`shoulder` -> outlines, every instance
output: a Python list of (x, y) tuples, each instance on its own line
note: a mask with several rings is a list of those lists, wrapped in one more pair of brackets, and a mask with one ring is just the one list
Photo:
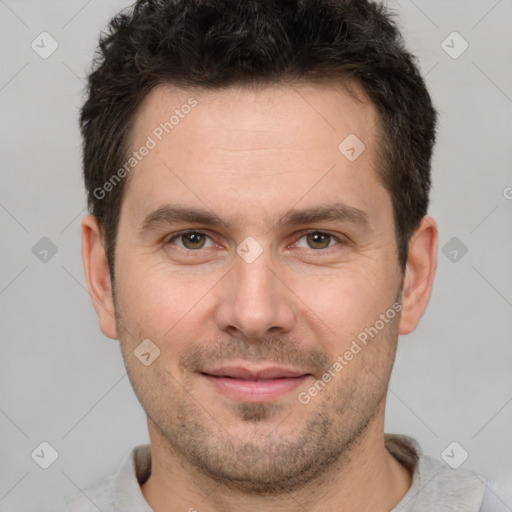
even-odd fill
[(65, 512), (97, 512), (99, 508), (103, 512), (114, 512), (113, 483), (115, 475), (110, 475), (92, 486), (79, 492), (68, 501), (66, 505)]
[(471, 471), (459, 468), (455, 469), (446, 462), (424, 455), (418, 443), (411, 437), (400, 435), (386, 435), (386, 447), (399, 461), (411, 471), (412, 477), (411, 488), (392, 512), (414, 512), (451, 511), (480, 512), (484, 496), (486, 492), (486, 480), (479, 475)]
[(113, 512), (120, 509), (142, 511), (151, 510), (145, 501), (139, 485), (147, 479), (151, 471), (151, 457), (149, 445), (139, 445), (131, 450), (125, 457), (117, 472), (97, 482), (93, 485), (79, 492), (67, 502), (65, 512), (96, 512), (100, 510), (104, 512)]
[(507, 476), (499, 479), (489, 479), (486, 485), (486, 491), (481, 508), (479, 512), (510, 512), (512, 509), (512, 473)]

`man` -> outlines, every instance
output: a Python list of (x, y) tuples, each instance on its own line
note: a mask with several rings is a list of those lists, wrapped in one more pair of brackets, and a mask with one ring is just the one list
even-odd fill
[(87, 283), (103, 334), (119, 341), (130, 381), (147, 415), (150, 445), (134, 448), (117, 473), (72, 501), (68, 510), (139, 511), (407, 511), (484, 510), (486, 485), (480, 477), (424, 456), (412, 437), (384, 434), (385, 400), (399, 336), (414, 331), (428, 303), (433, 283), (438, 238), (436, 222), (427, 215), (431, 155), (435, 139), (436, 112), (412, 56), (404, 49), (399, 32), (382, 6), (363, 0), (139, 0), (131, 10), (115, 18), (100, 43), (100, 54), (89, 77), (88, 96), (80, 115), (84, 146), (84, 173), (91, 215), (82, 222), (83, 258)]

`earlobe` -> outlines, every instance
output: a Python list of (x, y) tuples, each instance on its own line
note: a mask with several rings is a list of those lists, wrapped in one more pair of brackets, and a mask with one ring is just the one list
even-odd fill
[(425, 216), (410, 241), (402, 295), (402, 309), (399, 330), (399, 335), (407, 334), (413, 331), (417, 326), (427, 306), (431, 294), (437, 262), (438, 229), (435, 220), (429, 216)]
[(82, 258), (87, 285), (92, 302), (97, 314), (100, 328), (104, 335), (113, 339), (118, 339), (114, 310), (111, 280), (107, 258), (105, 253), (101, 229), (95, 217), (90, 215), (82, 219)]

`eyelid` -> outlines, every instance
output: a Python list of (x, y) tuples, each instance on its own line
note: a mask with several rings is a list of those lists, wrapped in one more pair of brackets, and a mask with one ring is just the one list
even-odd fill
[(331, 250), (336, 248), (336, 245), (341, 244), (346, 244), (350, 241), (346, 237), (334, 234), (329, 231), (320, 229), (310, 229), (301, 231), (294, 236), (298, 238), (292, 245), (296, 244), (298, 241), (309, 234), (320, 234), (327, 235), (336, 240), (339, 243), (323, 249), (301, 248), (307, 251), (320, 252), (327, 252)]
[[(346, 237), (337, 235), (325, 230), (317, 229), (312, 228), (312, 229), (303, 230), (293, 235), (296, 240), (291, 244), (287, 245), (287, 248), (294, 245), (301, 239), (309, 234), (320, 234), (327, 235), (336, 240), (339, 243), (323, 249), (301, 248), (307, 251), (320, 252), (327, 252), (332, 249), (333, 249), (339, 244), (346, 244), (350, 241)], [(189, 228), (181, 231), (175, 232), (164, 238), (163, 245), (165, 246), (184, 235), (191, 233), (196, 233), (207, 237), (218, 247), (218, 243), (214, 241), (211, 235), (206, 230)], [(174, 246), (179, 250), (187, 252), (194, 252), (198, 253), (209, 248), (192, 249), (188, 249), (177, 246)]]
[[(185, 229), (171, 234), (167, 236), (163, 239), (162, 244), (164, 246), (171, 244), (175, 240), (187, 234), (192, 233), (196, 233), (204, 236), (209, 238), (216, 246), (217, 244), (210, 235), (206, 231), (199, 229)], [(188, 249), (176, 246), (178, 250), (189, 252), (199, 252), (206, 249), (205, 248), (195, 249)]]

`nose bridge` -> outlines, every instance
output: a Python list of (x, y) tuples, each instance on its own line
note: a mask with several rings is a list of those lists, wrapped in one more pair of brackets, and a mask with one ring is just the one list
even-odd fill
[(235, 263), (234, 275), (236, 282), (235, 292), (238, 300), (246, 300), (251, 297), (256, 300), (259, 298), (264, 299), (264, 303), (270, 304), (270, 297), (274, 296), (271, 291), (276, 287), (275, 276), (269, 269), (274, 266), (268, 249), (252, 262), (249, 262), (241, 258)]
[(281, 281), (276, 276), (279, 272), (278, 266), (272, 256), (270, 248), (258, 249), (259, 255), (255, 254), (256, 247), (250, 247), (250, 241), (248, 246), (240, 245), (233, 263), (233, 270), (224, 290), (218, 309), (217, 321), (220, 329), (236, 329), (242, 332), (245, 337), (256, 338), (263, 336), (270, 329), (288, 330), (292, 327), (294, 319), (294, 313), (290, 295)]

